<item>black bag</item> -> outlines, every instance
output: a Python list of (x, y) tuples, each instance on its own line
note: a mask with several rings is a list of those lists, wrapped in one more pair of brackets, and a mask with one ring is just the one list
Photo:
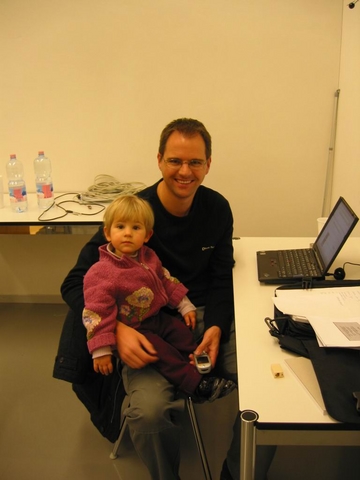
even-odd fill
[(311, 338), (315, 338), (315, 333), (310, 324), (295, 322), (289, 315), (284, 315), (275, 308), (275, 319), (265, 318), (266, 325), (268, 325), (270, 334), (278, 339), (280, 347), (305, 357), (309, 358), (307, 350), (302, 341)]
[[(275, 307), (274, 319), (265, 318), (270, 334), (278, 339), (280, 347), (310, 359), (314, 368), (327, 412), (335, 419), (343, 423), (351, 424), (358, 430), (360, 422), (360, 413), (357, 409), (357, 402), (353, 392), (360, 392), (360, 350), (356, 349), (340, 348), (319, 347), (314, 330), (310, 324), (294, 321), (289, 315), (285, 315)], [(343, 286), (360, 286), (360, 281), (320, 281), (312, 285), (312, 288), (327, 288)], [(280, 286), (281, 289), (296, 288), (303, 288), (302, 284)]]
[(114, 359), (113, 360), (114, 371), (110, 376), (102, 375), (93, 371), (88, 373), (87, 381), (81, 384), (72, 384), (73, 390), (79, 399), (89, 411), (91, 420), (94, 425), (103, 436), (113, 443), (117, 440), (120, 432), (121, 412), (121, 407), (123, 400), (126, 395), (121, 375), (121, 364)]
[(355, 424), (360, 424), (360, 413), (357, 409), (357, 401), (354, 397), (354, 392), (360, 392), (360, 351), (356, 349), (340, 348), (320, 348), (316, 340), (309, 340), (304, 340), (304, 344), (308, 352), (317, 377), (325, 406), (328, 414), (337, 420), (344, 423)]
[(79, 399), (89, 411), (91, 420), (100, 433), (111, 442), (115, 442), (118, 437), (120, 429), (121, 407), (123, 400), (126, 395), (122, 380), (120, 363), (113, 357), (114, 372), (107, 376), (94, 372), (92, 359), (87, 347), (86, 332), (82, 323), (81, 316), (70, 309), (65, 320), (61, 335), (52, 377), (72, 383), (73, 390)]

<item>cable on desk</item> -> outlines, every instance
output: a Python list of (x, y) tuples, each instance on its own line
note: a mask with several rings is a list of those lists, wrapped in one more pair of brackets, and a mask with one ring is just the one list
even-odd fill
[[(100, 174), (95, 177), (94, 182), (85, 192), (71, 192), (62, 194), (54, 198), (53, 203), (38, 216), (38, 221), (51, 221), (63, 218), (68, 214), (83, 216), (91, 216), (99, 214), (106, 208), (102, 203), (109, 203), (119, 196), (129, 194), (135, 194), (144, 189), (146, 185), (140, 182), (120, 183), (115, 177), (104, 174)], [(80, 205), (86, 205), (90, 211), (94, 205), (100, 207), (95, 211), (89, 212), (78, 211), (70, 207), (71, 204)], [(61, 214), (49, 218), (44, 218), (44, 214), (54, 207), (61, 209)], [(73, 199), (57, 202), (58, 199), (72, 194)], [(70, 204), (68, 207), (64, 204)]]
[[(81, 216), (93, 216), (98, 214), (105, 210), (105, 206), (99, 203), (92, 202), (91, 206), (86, 204), (88, 203), (80, 200), (80, 194), (77, 192), (68, 192), (55, 197), (53, 203), (40, 214), (37, 221), (51, 221), (66, 217), (66, 215), (71, 214)], [(92, 211), (89, 213), (63, 207), (64, 204), (77, 205), (87, 205), (88, 209), (91, 210), (96, 206), (99, 207), (96, 211)], [(50, 210), (55, 207), (61, 210), (61, 214), (50, 218), (43, 218), (46, 212)], [(58, 199), (72, 194), (73, 198), (72, 199), (64, 200), (57, 202)]]
[(80, 201), (87, 203), (97, 202), (104, 203), (110, 202), (120, 195), (135, 194), (144, 189), (146, 185), (140, 182), (120, 183), (115, 177), (104, 174), (98, 174), (94, 180), (94, 184), (88, 187), (88, 189), (80, 194)]

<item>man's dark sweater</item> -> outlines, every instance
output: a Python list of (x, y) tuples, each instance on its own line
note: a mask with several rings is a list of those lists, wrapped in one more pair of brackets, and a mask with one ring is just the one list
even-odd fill
[[(232, 243), (233, 223), (232, 213), (228, 202), (222, 195), (204, 186), (199, 187), (194, 198), (192, 207), (188, 215), (184, 217), (173, 216), (164, 209), (157, 195), (157, 183), (141, 191), (138, 195), (149, 201), (154, 211), (155, 217), (154, 233), (147, 245), (155, 251), (165, 267), (189, 289), (188, 297), (197, 306), (205, 306), (205, 329), (215, 325), (219, 326), (222, 331), (222, 340), (226, 339), (233, 314), (232, 268), (234, 264)], [(84, 306), (83, 295), (83, 276), (92, 264), (99, 260), (98, 247), (107, 242), (100, 228), (90, 241), (85, 245), (80, 254), (77, 262), (62, 284), (61, 291), (64, 299), (71, 309), (80, 314)]]

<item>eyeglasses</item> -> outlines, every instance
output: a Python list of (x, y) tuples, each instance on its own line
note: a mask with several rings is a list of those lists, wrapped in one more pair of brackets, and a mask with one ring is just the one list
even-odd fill
[(205, 160), (199, 160), (195, 159), (188, 161), (183, 161), (179, 159), (173, 158), (167, 158), (169, 159), (164, 159), (164, 161), (169, 168), (175, 169), (179, 169), (185, 164), (187, 164), (190, 169), (193, 170), (198, 170), (202, 168), (206, 165), (207, 161)]

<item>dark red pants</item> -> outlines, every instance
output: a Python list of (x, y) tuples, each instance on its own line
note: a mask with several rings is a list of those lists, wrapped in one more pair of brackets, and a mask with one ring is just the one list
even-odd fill
[(202, 377), (195, 367), (189, 363), (189, 354), (193, 353), (197, 345), (191, 332), (187, 326), (178, 318), (162, 312), (143, 321), (137, 329), (140, 332), (152, 343), (158, 354), (159, 360), (152, 365), (170, 382), (187, 394), (192, 394), (200, 382)]

